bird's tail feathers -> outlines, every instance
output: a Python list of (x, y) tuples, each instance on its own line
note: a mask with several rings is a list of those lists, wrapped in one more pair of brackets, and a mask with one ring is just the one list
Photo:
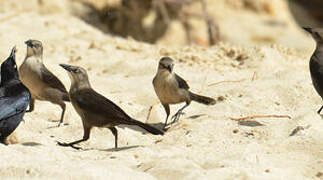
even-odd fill
[(154, 135), (164, 135), (164, 132), (163, 131), (156, 128), (148, 124), (146, 124), (137, 120), (133, 119), (132, 119), (127, 123), (130, 125), (136, 125), (144, 129), (150, 133)]
[(204, 96), (203, 96), (190, 92), (190, 96), (192, 100), (197, 102), (200, 103), (207, 105), (212, 105), (216, 104), (216, 100), (212, 98)]

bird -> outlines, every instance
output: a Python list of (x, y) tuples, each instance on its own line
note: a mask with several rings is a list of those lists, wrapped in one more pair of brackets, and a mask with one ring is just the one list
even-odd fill
[(179, 120), (179, 117), (183, 114), (183, 110), (190, 105), (191, 101), (195, 101), (207, 105), (212, 105), (216, 104), (216, 100), (212, 98), (199, 95), (189, 91), (189, 86), (185, 80), (178, 75), (173, 71), (174, 67), (174, 60), (169, 57), (162, 57), (159, 62), (158, 69), (156, 74), (152, 81), (156, 94), (158, 97), (166, 112), (166, 118), (164, 126), (164, 130), (166, 128), (169, 115), (170, 115), (170, 109), (169, 104), (176, 104), (184, 102), (187, 103), (175, 113), (172, 117), (173, 120), (171, 124)]
[(22, 64), (19, 68), (19, 72), (21, 80), (26, 87), (30, 90), (32, 97), (30, 103), (29, 110), (26, 111), (31, 113), (34, 109), (35, 99), (43, 101), (48, 101), (61, 107), (62, 111), (58, 127), (63, 124), (63, 120), (66, 108), (66, 105), (64, 101), (68, 102), (70, 101), (68, 93), (62, 82), (52, 73), (49, 71), (43, 63), (43, 46), (40, 40), (29, 40), (24, 43), (27, 45), (27, 51), (26, 56)]
[(16, 129), (22, 120), (23, 117), (30, 102), (31, 95), (28, 89), (23, 84), (20, 80), (18, 75), (17, 66), (15, 61), (16, 47), (13, 47), (10, 55), (1, 65), (1, 72), (0, 95), (0, 143), (7, 145), (6, 142), (7, 137)]
[[(318, 94), (323, 98), (323, 28), (316, 28), (304, 27), (304, 30), (311, 34), (316, 43), (316, 48), (310, 59), (309, 64), (310, 72), (313, 85)], [(320, 114), (323, 108), (323, 106), (321, 106), (317, 113)]]
[(140, 127), (144, 129), (150, 133), (156, 135), (163, 135), (164, 132), (152, 126), (139, 121), (132, 118), (124, 112), (121, 108), (111, 101), (102, 95), (93, 90), (90, 84), (89, 79), (87, 73), (85, 69), (81, 67), (64, 64), (59, 64), (67, 71), (71, 81), (71, 86), (69, 92), (71, 102), (76, 111), (82, 119), (83, 125), (84, 134), (82, 139), (69, 143), (64, 143), (58, 142), (59, 145), (64, 146), (69, 146), (73, 148), (80, 149), (74, 146), (74, 145), (81, 142), (89, 140), (91, 128), (94, 127), (100, 127), (109, 128), (115, 137), (115, 148), (119, 147), (117, 143), (118, 139), (118, 132), (115, 126), (123, 124), (128, 125), (135, 125)]

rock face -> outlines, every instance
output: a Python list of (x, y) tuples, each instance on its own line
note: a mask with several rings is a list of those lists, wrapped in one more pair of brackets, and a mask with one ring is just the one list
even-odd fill
[[(128, 0), (62, 0), (34, 0), (28, 1), (12, 0), (10, 1), (0, 0), (0, 12), (6, 13), (13, 12), (17, 14), (25, 13), (54, 14), (67, 14), (78, 18), (106, 33), (127, 38), (129, 37), (141, 41), (157, 44), (187, 45), (189, 43), (205, 46), (209, 46), (208, 28), (203, 16), (204, 16), (202, 7), (200, 2), (186, 4), (187, 0), (159, 0), (162, 2), (166, 2), (167, 14), (163, 13), (160, 5), (153, 4), (151, 0), (138, 1)], [(305, 48), (309, 46), (308, 44), (298, 44), (291, 38), (297, 36), (300, 32), (289, 10), (287, 1), (282, 0), (206, 0), (207, 6), (206, 11), (213, 22), (214, 36), (218, 40), (230, 42), (237, 44), (269, 44), (278, 43), (290, 47), (301, 48)], [(292, 1), (291, 8), (300, 3), (297, 1)], [(311, 19), (305, 18), (306, 22), (317, 21)], [(300, 17), (307, 17), (303, 13)], [(257, 26), (257, 28), (251, 28), (250, 23), (253, 27)], [(285, 33), (287, 28), (289, 33)]]
[(323, 1), (319, 0), (288, 0), (291, 11), (294, 16), (296, 20), (300, 25), (301, 26), (318, 27), (322, 27), (323, 25)]

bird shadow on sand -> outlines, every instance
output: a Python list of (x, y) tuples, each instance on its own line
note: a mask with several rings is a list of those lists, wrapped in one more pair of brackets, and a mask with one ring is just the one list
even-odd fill
[[(77, 151), (75, 152), (95, 151), (94, 150), (98, 151), (115, 152), (131, 149), (141, 147), (145, 147), (141, 145), (125, 146), (126, 147), (113, 148), (105, 149), (89, 148), (84, 148), (80, 145), (81, 146), (73, 145), (71, 146), (65, 146), (65, 147), (66, 148), (71, 148), (75, 150)], [(59, 146), (63, 147), (64, 146), (60, 145), (60, 143), (64, 144), (62, 142), (56, 141), (58, 147)]]
[(41, 146), (42, 144), (35, 142), (25, 142), (20, 145), (27, 146), (33, 146), (31, 147), (36, 146)]
[(79, 146), (76, 147), (80, 149), (77, 149), (77, 152), (93, 151), (100, 151), (111, 152), (115, 152), (127, 150), (140, 147), (144, 147), (139, 145), (138, 145), (134, 145), (132, 146), (128, 146), (116, 148), (103, 149), (89, 148), (83, 148)]
[(98, 149), (98, 151), (115, 152), (122, 151), (136, 148), (141, 147), (145, 147), (141, 145), (134, 145), (132, 146), (128, 146), (116, 148), (102, 149)]
[[(132, 130), (140, 132), (144, 134), (148, 134), (148, 132), (144, 129), (138, 126), (130, 125), (119, 125), (118, 128), (123, 128), (121, 129), (127, 128), (132, 129)], [(154, 127), (160, 130), (163, 130), (164, 124), (165, 123), (152, 123), (154, 124), (149, 124), (149, 125)]]
[(250, 121), (239, 121), (238, 124), (242, 126), (256, 127), (261, 126), (265, 126), (265, 125), (257, 121), (252, 121), (248, 120)]
[(196, 114), (198, 115), (193, 115), (186, 118), (190, 119), (196, 119), (203, 116), (206, 116), (208, 114)]
[[(149, 125), (154, 127), (158, 129), (163, 131), (167, 131), (172, 125), (178, 122), (178, 121), (173, 122), (170, 118), (169, 120), (170, 121), (167, 125), (165, 129), (164, 126), (164, 122), (162, 122), (150, 124)], [(138, 126), (128, 125), (120, 125), (117, 127), (124, 129), (126, 127), (135, 131), (136, 131), (140, 132), (144, 134), (148, 134), (148, 132), (142, 128)], [(198, 115), (193, 115), (186, 118), (188, 119), (196, 119), (202, 116), (206, 116), (208, 114), (196, 114)], [(183, 118), (185, 117), (180, 117)]]

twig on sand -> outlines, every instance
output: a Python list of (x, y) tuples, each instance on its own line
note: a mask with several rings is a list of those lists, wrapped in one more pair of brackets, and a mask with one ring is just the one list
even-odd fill
[(142, 171), (145, 172), (146, 172), (155, 167), (155, 165), (154, 165), (150, 167), (145, 169), (145, 170)]
[(147, 117), (147, 121), (149, 121), (151, 117), (154, 107), (155, 106), (160, 103), (158, 102), (160, 101), (156, 101), (153, 105), (150, 106), (149, 111)]
[(252, 116), (248, 116), (239, 118), (234, 118), (230, 117), (231, 120), (240, 121), (248, 120), (252, 119), (261, 118), (286, 118), (291, 119), (291, 116), (287, 115), (256, 115)]
[(304, 130), (304, 127), (300, 126), (297, 126), (291, 133), (289, 136), (293, 136), (297, 134), (299, 131)]
[(228, 83), (233, 82), (231, 83), (237, 82), (241, 82), (248, 79), (244, 78), (244, 79), (236, 80), (227, 80), (221, 81), (214, 83), (209, 84), (208, 86), (213, 86), (224, 83)]
[(251, 81), (252, 81), (256, 80), (257, 76), (257, 72), (255, 71), (253, 74)]
[[(234, 80), (226, 80), (213, 83), (209, 84), (208, 86), (213, 86), (224, 83), (232, 83), (241, 82), (249, 79), (250, 78), (242, 78), (244, 79)], [(251, 81), (253, 81), (257, 78), (257, 74), (255, 71), (250, 79)]]
[(22, 12), (17, 12), (15, 13), (2, 18), (0, 18), (0, 23), (2, 23), (11, 19), (20, 15)]

